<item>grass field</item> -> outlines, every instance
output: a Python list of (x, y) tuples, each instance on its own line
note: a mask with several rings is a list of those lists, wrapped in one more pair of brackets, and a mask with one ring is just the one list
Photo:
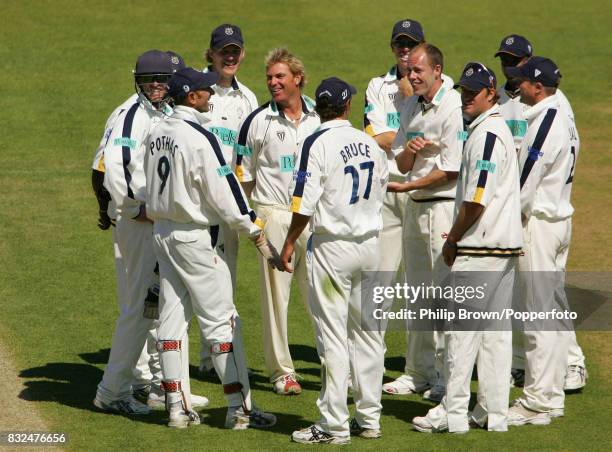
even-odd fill
[[(288, 3), (260, 1), (209, 2), (1, 1), (0, 54), (2, 69), (0, 124), (0, 191), (3, 203), (0, 213), (0, 345), (10, 352), (25, 388), (21, 395), (53, 431), (67, 432), (70, 438), (69, 449), (115, 449), (289, 449), (289, 433), (318, 419), (315, 401), (320, 387), (318, 362), (309, 320), (296, 292), (292, 299), (290, 338), (298, 372), (305, 376), (303, 396), (285, 399), (272, 394), (263, 371), (257, 266), (253, 248), (244, 243), (240, 255), (237, 304), (243, 321), (249, 364), (254, 371), (254, 398), (260, 406), (277, 414), (280, 423), (271, 431), (228, 432), (222, 429), (225, 410), (220, 387), (212, 382), (195, 380), (191, 389), (212, 399), (203, 426), (176, 432), (164, 427), (162, 414), (134, 419), (95, 412), (91, 404), (106, 361), (117, 310), (110, 234), (96, 228), (96, 203), (91, 192), (89, 166), (108, 114), (133, 91), (131, 71), (137, 55), (150, 48), (171, 49), (183, 55), (189, 65), (201, 67), (211, 28), (228, 21), (241, 25), (248, 50), (239, 78), (257, 94), (260, 103), (267, 99), (262, 58), (271, 47), (286, 45), (304, 60), (310, 81), (305, 92), (311, 96), (319, 80), (335, 74), (358, 86), (360, 99), (370, 78), (386, 71), (394, 63), (387, 43), (394, 21), (410, 16), (423, 22), (427, 39), (445, 51), (445, 72), (456, 79), (467, 60), (480, 59), (500, 73), (498, 61), (492, 58), (503, 35), (516, 32), (530, 37), (536, 53), (554, 58), (563, 73), (562, 89), (573, 105), (582, 142), (574, 186), (574, 233), (569, 270), (611, 271), (612, 255), (608, 250), (612, 234), (612, 89), (610, 60), (612, 5), (604, 1), (545, 1), (516, 5), (516, 12), (508, 2), (397, 1), (391, 2), (358, 1), (329, 3), (298, 0)], [(351, 447), (359, 449), (611, 449), (612, 443), (608, 422), (612, 414), (612, 334), (586, 331), (578, 336), (587, 356), (591, 378), (584, 393), (567, 397), (566, 416), (545, 427), (512, 428), (508, 434), (424, 435), (410, 431), (409, 421), (432, 406), (417, 397), (383, 398), (382, 441), (354, 440)], [(403, 333), (395, 332), (388, 335), (387, 375), (396, 377), (403, 366)], [(0, 413), (0, 431), (19, 429), (12, 416)], [(361, 126), (360, 101), (351, 116), (354, 125)], [(197, 334), (192, 329), (192, 363), (196, 364)]]

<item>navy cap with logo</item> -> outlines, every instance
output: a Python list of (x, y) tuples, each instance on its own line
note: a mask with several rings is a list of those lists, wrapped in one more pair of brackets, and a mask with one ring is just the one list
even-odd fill
[(139, 56), (135, 65), (134, 74), (138, 75), (145, 74), (172, 74), (185, 67), (184, 60), (177, 53), (170, 51), (162, 51), (154, 49), (146, 52)]
[(471, 91), (479, 91), (484, 88), (489, 88), (496, 89), (497, 84), (494, 72), (483, 64), (478, 62), (468, 62), (464, 68), (460, 79), (458, 83), (454, 85), (454, 88), (461, 87)]
[(397, 22), (394, 26), (392, 32), (391, 38), (391, 42), (395, 41), (402, 36), (406, 36), (411, 39), (419, 43), (426, 41), (425, 40), (425, 36), (421, 25), (418, 21), (410, 19), (405, 19)]
[(506, 69), (507, 76), (511, 78), (516, 78), (524, 80), (529, 80), (533, 82), (539, 82), (548, 87), (557, 87), (559, 84), (561, 76), (562, 77), (558, 67), (553, 61), (547, 58), (538, 56), (533, 56), (523, 64), (519, 66)]
[(346, 104), (357, 91), (355, 87), (336, 77), (331, 77), (321, 81), (315, 92), (315, 95), (317, 106), (322, 106), (327, 105), (340, 107)]
[(244, 43), (241, 31), (238, 26), (230, 24), (222, 24), (213, 30), (211, 34), (210, 45), (210, 49), (221, 49), (226, 46), (232, 44), (243, 48)]
[(209, 88), (217, 82), (218, 78), (218, 74), (215, 72), (208, 72), (204, 73), (195, 69), (190, 67), (186, 67), (176, 72), (171, 78), (168, 83), (168, 95), (176, 100), (181, 100), (190, 92)]
[(495, 55), (496, 57), (503, 53), (506, 53), (520, 58), (532, 55), (532, 45), (524, 36), (513, 34), (503, 38), (500, 44), (499, 49)]

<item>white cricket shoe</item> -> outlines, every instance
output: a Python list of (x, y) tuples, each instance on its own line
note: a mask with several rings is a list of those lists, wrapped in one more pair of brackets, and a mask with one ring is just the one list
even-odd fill
[(380, 429), (373, 429), (361, 427), (355, 418), (352, 418), (349, 424), (350, 432), (350, 436), (358, 436), (365, 439), (376, 439), (381, 437), (381, 433)]
[(440, 403), (446, 392), (446, 386), (436, 383), (432, 388), (426, 390), (423, 394), (423, 399), (435, 402)]
[(250, 428), (264, 429), (269, 428), (275, 425), (277, 420), (275, 415), (261, 411), (254, 407), (249, 414), (245, 414), (243, 407), (229, 407), (226, 416), (225, 427), (234, 430), (244, 430)]
[(567, 372), (565, 377), (564, 386), (564, 391), (576, 391), (581, 389), (585, 387), (588, 377), (588, 373), (586, 368), (582, 366), (575, 365), (571, 365), (567, 367)]
[(509, 408), (507, 418), (507, 424), (510, 426), (520, 426), (529, 424), (536, 425), (547, 425), (551, 423), (551, 419), (548, 413), (542, 412), (537, 412), (529, 409), (523, 406), (520, 400), (516, 400), (513, 405)]
[[(424, 433), (444, 433), (449, 431), (447, 420), (445, 419), (442, 420), (439, 426), (434, 427), (430, 421), (426, 416), (412, 418), (414, 419), (412, 421), (413, 428), (417, 431)], [(469, 432), (469, 429), (464, 431), (457, 431), (451, 433), (458, 434), (464, 434)]]
[(312, 425), (312, 426), (299, 430), (293, 432), (291, 436), (292, 441), (303, 444), (329, 444), (344, 445), (351, 444), (350, 436), (337, 436), (329, 434), (319, 429), (317, 425)]
[[(200, 425), (201, 421), (199, 415), (194, 411), (185, 411), (181, 408), (176, 409), (171, 409), (169, 415), (168, 427), (175, 428), (186, 428), (193, 425)], [(180, 402), (178, 405), (181, 406)]]
[(104, 411), (133, 415), (141, 415), (150, 414), (151, 408), (135, 399), (132, 395), (131, 395), (124, 399), (117, 400), (107, 403), (96, 397), (93, 402), (94, 406)]
[(413, 378), (407, 375), (403, 375), (393, 381), (388, 383), (385, 383), (382, 387), (383, 392), (388, 394), (395, 395), (401, 395), (417, 393), (422, 393), (430, 387), (429, 383), (415, 384)]
[(273, 392), (280, 395), (298, 395), (302, 392), (302, 388), (297, 380), (297, 376), (293, 373), (289, 373), (282, 376), (273, 382)]

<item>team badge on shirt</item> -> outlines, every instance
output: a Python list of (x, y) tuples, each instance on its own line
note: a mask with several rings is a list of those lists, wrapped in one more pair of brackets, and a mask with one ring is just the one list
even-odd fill
[(285, 136), (285, 132), (283, 131), (277, 131), (277, 133), (276, 133), (278, 138), (282, 141), (284, 141)]

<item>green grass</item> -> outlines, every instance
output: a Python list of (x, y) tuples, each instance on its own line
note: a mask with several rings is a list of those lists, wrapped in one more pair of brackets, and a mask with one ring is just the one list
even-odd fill
[[(319, 79), (336, 74), (360, 89), (351, 118), (354, 125), (361, 126), (361, 97), (370, 78), (386, 71), (393, 61), (388, 42), (392, 23), (407, 16), (421, 20), (429, 40), (446, 53), (445, 72), (456, 79), (466, 61), (479, 59), (500, 72), (493, 56), (502, 37), (513, 32), (529, 36), (537, 53), (554, 58), (563, 73), (562, 88), (574, 106), (582, 142), (574, 189), (575, 219), (569, 269), (611, 270), (612, 256), (605, 251), (611, 239), (612, 203), (611, 155), (612, 89), (610, 60), (612, 7), (605, 2), (590, 0), (579, 3), (552, 0), (512, 7), (506, 2), (378, 2), (364, 1), (328, 3), (297, 0), (290, 3), (235, 1), (229, 7), (220, 2), (90, 2), (42, 1), (3, 2), (0, 32), (0, 60), (3, 68), (0, 149), (0, 191), (3, 203), (0, 213), (0, 309), (0, 339), (13, 353), (27, 388), (23, 397), (33, 400), (51, 430), (68, 432), (72, 449), (141, 448), (288, 449), (290, 432), (317, 420), (316, 398), (320, 385), (312, 328), (295, 290), (292, 300), (290, 337), (298, 370), (305, 378), (303, 396), (283, 399), (272, 394), (263, 371), (257, 265), (252, 247), (245, 243), (240, 254), (237, 303), (243, 322), (249, 363), (255, 372), (253, 383), (255, 401), (279, 416), (279, 425), (271, 431), (232, 433), (221, 429), (225, 410), (219, 385), (194, 380), (193, 390), (212, 399), (206, 425), (178, 432), (165, 428), (161, 415), (139, 420), (93, 412), (91, 402), (103, 369), (117, 313), (110, 233), (96, 229), (96, 203), (91, 193), (89, 166), (108, 114), (133, 91), (131, 72), (136, 56), (149, 48), (172, 49), (183, 55), (190, 66), (201, 67), (211, 28), (228, 20), (243, 27), (248, 53), (239, 78), (256, 93), (261, 103), (267, 99), (262, 59), (273, 46), (286, 45), (304, 59), (309, 77), (306, 93), (312, 95)], [(384, 398), (382, 441), (353, 440), (352, 448), (491, 449), (610, 449), (611, 382), (610, 333), (580, 333), (592, 377), (585, 393), (568, 397), (566, 416), (547, 427), (512, 428), (508, 434), (422, 435), (409, 431), (409, 420), (432, 406), (418, 397)], [(402, 367), (403, 333), (393, 332), (388, 335), (388, 376), (397, 376)], [(192, 330), (192, 363), (197, 363), (197, 332)]]

